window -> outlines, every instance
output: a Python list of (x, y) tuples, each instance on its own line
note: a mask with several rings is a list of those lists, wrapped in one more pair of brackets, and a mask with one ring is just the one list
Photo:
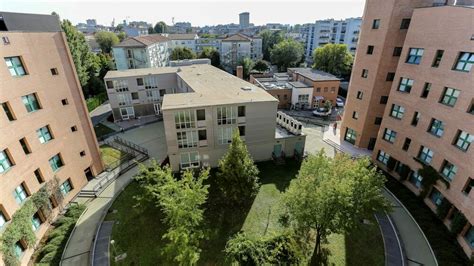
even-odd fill
[(180, 156), (180, 165), (182, 169), (192, 168), (199, 167), (200, 165), (199, 157), (200, 157), (198, 152), (189, 152), (187, 153), (181, 153)]
[(433, 155), (433, 151), (427, 147), (421, 146), (420, 149), (420, 151), (418, 155), (418, 159), (419, 159), (423, 162), (427, 164), (430, 164), (432, 160)]
[(408, 151), (411, 143), (411, 139), (409, 138), (405, 138), (404, 143), (402, 147), (402, 148), (404, 151)]
[(357, 135), (356, 131), (350, 128), (347, 128), (346, 131), (345, 135), (344, 140), (352, 144), (356, 144), (355, 143), (357, 137)]
[(472, 250), (474, 247), (474, 226), (471, 225), (469, 229), (464, 236), (464, 238), (468, 244), (471, 248)]
[(15, 255), (17, 258), (21, 258), (21, 257), (26, 249), (24, 245), (23, 245), (21, 241), (18, 241), (15, 245), (14, 249), (15, 253)]
[(398, 86), (398, 91), (403, 92), (409, 93), (410, 92), (414, 82), (414, 80), (406, 78), (401, 78), (400, 81), (399, 88)]
[(207, 140), (207, 131), (205, 130), (199, 130), (198, 133), (198, 137), (199, 141), (206, 140)]
[(114, 87), (116, 92), (125, 92), (129, 91), (128, 86), (128, 81), (126, 80), (113, 80), (113, 87)]
[(432, 64), (432, 67), (436, 68), (439, 67), (442, 57), (444, 53), (444, 50), (437, 50), (436, 55), (435, 53), (435, 57)]
[(375, 120), (374, 124), (376, 125), (380, 125), (382, 121), (382, 117), (376, 117)]
[(469, 107), (468, 108), (467, 113), (473, 114), (474, 116), (474, 99), (470, 101), (472, 102), (471, 103)]
[(380, 104), (387, 104), (388, 100), (388, 96), (381, 96), (380, 100)]
[(402, 51), (402, 47), (394, 47), (393, 55), (394, 57), (398, 57), (400, 56)]
[(444, 123), (441, 121), (433, 118), (431, 121), (430, 126), (428, 132), (435, 136), (440, 137), (443, 135), (444, 131)]
[(106, 80), (106, 85), (108, 89), (110, 89), (114, 88), (114, 84), (113, 81), (109, 81), (111, 80), (107, 81)]
[(402, 19), (400, 29), (408, 29), (411, 21), (411, 19), (407, 18), (406, 19)]
[(24, 96), (22, 96), (22, 100), (28, 112), (33, 112), (38, 110), (42, 108), (41, 107), (38, 101), (36, 93), (35, 93)]
[(233, 128), (231, 127), (221, 127), (219, 128), (218, 129), (218, 143), (221, 144), (226, 144), (231, 143), (232, 139)]
[(393, 81), (394, 79), (395, 73), (393, 72), (388, 72), (387, 74), (386, 81)]
[(453, 107), (455, 104), (460, 93), (460, 91), (456, 89), (452, 88), (446, 87), (444, 91), (443, 95), (440, 102), (441, 103), (445, 105)]
[(193, 110), (185, 110), (183, 111), (179, 111), (175, 113), (175, 123), (176, 129), (185, 129), (194, 128), (196, 123), (196, 121), (195, 114)]
[(123, 107), (125, 108), (120, 108), (120, 114), (123, 120), (127, 120), (135, 117), (134, 107)]
[(460, 149), (464, 151), (467, 151), (470, 145), (473, 141), (474, 139), (474, 135), (470, 134), (467, 132), (460, 130), (458, 130), (455, 140), (454, 145)]
[(72, 126), (71, 128), (71, 132), (76, 132), (78, 130), (77, 127), (78, 126)]
[(57, 68), (51, 68), (50, 70), (52, 75), (58, 75), (58, 72)]
[(60, 155), (61, 154), (58, 154), (49, 159), (49, 163), (53, 171), (54, 172), (55, 172), (61, 168), (64, 164)]
[[(468, 182), (467, 180), (466, 184), (463, 189), (463, 193), (467, 194), (468, 195), (473, 188), (474, 186), (474, 179), (472, 178), (468, 178)], [(0, 223), (0, 227), (1, 229), (1, 225)]]
[(441, 173), (443, 177), (445, 177), (446, 180), (451, 181), (452, 181), (456, 174), (457, 170), (457, 166), (456, 166), (449, 162), (445, 160), (444, 160), (442, 169)]
[(27, 199), (28, 195), (28, 194), (25, 188), (24, 183), (23, 183), (16, 187), (13, 193), (15, 199), (18, 204), (21, 204)]
[(5, 216), (1, 210), (0, 211), (0, 231), (7, 222), (7, 220)]
[(390, 155), (381, 150), (380, 149), (377, 156), (377, 160), (382, 163), (382, 164), (387, 165), (388, 161), (389, 161)]
[(362, 99), (363, 97), (363, 92), (362, 91), (358, 91), (357, 94), (356, 98), (358, 99)]
[(138, 86), (143, 86), (144, 85), (143, 78), (138, 78), (136, 79), (137, 85)]
[[(159, 91), (155, 90), (147, 90), (146, 92), (147, 100), (150, 102), (156, 102), (160, 100), (160, 96)], [(131, 98), (135, 99), (133, 97)], [(132, 95), (133, 96), (133, 92)], [(138, 100), (138, 97), (137, 98)]]
[(38, 212), (34, 214), (32, 218), (32, 225), (33, 231), (37, 231), (41, 225), (42, 223), (42, 221), (38, 213)]
[(73, 188), (72, 184), (70, 180), (71, 179), (68, 179), (60, 185), (59, 188), (62, 194), (63, 195), (67, 195)]
[(357, 117), (359, 117), (357, 112), (355, 110), (352, 115), (352, 118), (356, 120), (359, 118)]
[(178, 148), (186, 148), (197, 147), (198, 139), (198, 132), (196, 131), (186, 131), (184, 132), (177, 132), (177, 136)]
[(10, 43), (9, 38), (7, 36), (3, 36), (2, 38), (4, 45), (9, 45)]
[(367, 47), (367, 54), (373, 54), (374, 48), (374, 46), (370, 45)]
[(368, 77), (368, 70), (367, 69), (363, 69), (362, 72), (361, 77), (366, 78)]
[(13, 76), (22, 76), (27, 75), (27, 73), (24, 68), (22, 62), (21, 58), (17, 56), (18, 57), (9, 57), (5, 58), (5, 61), (8, 69), (12, 77)]
[(319, 86), (316, 90), (316, 92), (321, 92), (321, 88)]
[(380, 25), (380, 19), (374, 19), (372, 25), (372, 29), (378, 29)]
[(402, 119), (405, 110), (404, 107), (394, 104), (393, 103), (390, 115), (391, 117), (399, 119)]
[(238, 117), (245, 117), (246, 115), (246, 107), (244, 106), (238, 106)]
[(228, 106), (224, 107), (217, 107), (217, 121), (218, 125), (224, 125), (231, 124), (235, 124), (237, 120), (237, 108), (234, 106)]
[(156, 76), (149, 76), (144, 78), (145, 89), (158, 89), (158, 81)]
[(61, 101), (62, 105), (68, 105), (69, 104), (67, 99), (62, 99)]
[(160, 89), (159, 91), (160, 97), (163, 97), (166, 93), (166, 89)]
[(84, 157), (86, 155), (85, 151), (81, 151), (80, 154), (81, 157)]
[(301, 94), (303, 95), (298, 95), (298, 103), (308, 103), (309, 101), (309, 95), (307, 94)]
[(413, 119), (412, 117), (411, 125), (416, 127), (419, 121), (421, 116), (419, 112), (414, 112)]
[(31, 149), (28, 144), (26, 138), (23, 138), (19, 140), (21, 146), (25, 154), (29, 154), (31, 153)]
[(2, 106), (5, 113), (9, 121), (13, 121), (17, 119), (16, 118), (12, 111), (12, 110), (9, 103), (8, 102), (4, 102), (3, 104), (2, 102)]
[(461, 52), (454, 66), (454, 70), (466, 72), (469, 72), (471, 69), (474, 63), (474, 53), (465, 52)]
[(331, 87), (331, 93), (335, 93), (336, 89), (335, 87)]
[(0, 151), (0, 173), (2, 173), (6, 171), (11, 168), (14, 164), (7, 149)]
[(35, 176), (39, 184), (41, 184), (45, 182), (44, 178), (40, 169), (39, 168), (35, 170), (34, 173)]
[(40, 142), (41, 143), (46, 143), (53, 139), (53, 134), (52, 136), (51, 131), (48, 125), (37, 130), (37, 135)]
[(138, 100), (139, 98), (138, 92), (132, 92), (131, 94), (132, 100)]
[(238, 128), (239, 132), (239, 136), (245, 136), (245, 128), (246, 130), (245, 126), (239, 126)]
[(410, 48), (409, 51), (409, 53), (407, 57), (406, 63), (412, 64), (416, 64), (416, 65), (420, 64), (421, 59), (423, 55), (424, 49), (420, 48)]
[(411, 183), (417, 188), (421, 188), (423, 178), (417, 171), (413, 171), (410, 176), (409, 181)]
[(196, 111), (197, 117), (197, 121), (202, 121), (206, 120), (205, 111), (205, 109), (200, 109)]
[(424, 85), (421, 96), (419, 97), (423, 98), (427, 98), (431, 89), (431, 83), (426, 82)]
[(386, 128), (384, 132), (383, 139), (391, 143), (395, 143), (394, 142), (396, 138), (397, 132), (394, 131), (390, 129)]

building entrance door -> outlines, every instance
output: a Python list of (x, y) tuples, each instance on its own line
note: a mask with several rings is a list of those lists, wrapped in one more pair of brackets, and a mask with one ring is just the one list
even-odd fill
[(275, 144), (274, 147), (274, 151), (273, 151), (276, 157), (280, 157), (281, 156), (282, 144)]
[(85, 175), (88, 181), (92, 180), (93, 179), (94, 179), (93, 173), (92, 172), (90, 168), (91, 167), (89, 167), (85, 169), (84, 172)]

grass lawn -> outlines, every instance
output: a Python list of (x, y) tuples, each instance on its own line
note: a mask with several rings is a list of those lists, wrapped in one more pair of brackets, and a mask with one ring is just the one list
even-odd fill
[[(299, 166), (296, 162), (288, 161), (287, 165), (277, 166), (270, 162), (258, 163), (262, 186), (252, 205), (242, 209), (228, 209), (219, 207), (219, 203), (223, 200), (218, 198), (216, 189), (210, 177), (209, 199), (206, 204), (205, 221), (205, 227), (208, 237), (201, 245), (202, 251), (199, 265), (229, 265), (224, 258), (223, 250), (228, 239), (236, 233), (242, 230), (253, 236), (271, 235), (283, 229), (278, 222), (279, 214), (282, 214), (281, 196), (297, 173)], [(122, 265), (166, 265), (166, 261), (160, 253), (165, 242), (160, 238), (167, 229), (161, 221), (162, 215), (160, 211), (154, 204), (146, 203), (137, 208), (133, 196), (143, 192), (136, 182), (132, 182), (115, 201), (110, 210), (117, 210), (116, 213), (111, 212), (106, 216), (106, 220), (115, 220), (119, 223), (114, 225), (112, 236), (116, 244), (117, 253), (127, 252), (127, 258), (118, 264)], [(328, 261), (333, 265), (384, 265), (383, 243), (377, 223), (370, 225), (363, 225), (363, 230), (346, 235), (332, 235), (324, 246), (328, 251)]]
[(128, 154), (121, 151), (111, 146), (107, 145), (102, 145), (101, 144), (100, 149), (102, 160), (103, 162), (106, 167), (109, 167), (113, 165), (118, 161), (126, 157)]
[(100, 123), (95, 126), (94, 125), (94, 129), (97, 139), (99, 139), (99, 140), (104, 136), (111, 133), (115, 132), (115, 130), (111, 129), (111, 128), (104, 125)]

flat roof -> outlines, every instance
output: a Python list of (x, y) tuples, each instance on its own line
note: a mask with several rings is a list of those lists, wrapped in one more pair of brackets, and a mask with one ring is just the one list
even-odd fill
[(288, 70), (295, 72), (305, 77), (314, 81), (336, 81), (340, 80), (340, 79), (333, 75), (329, 73), (323, 71), (317, 70), (310, 68), (288, 68)]
[(299, 81), (295, 81), (293, 82), (289, 82), (289, 84), (295, 88), (312, 88), (312, 86), (310, 86)]

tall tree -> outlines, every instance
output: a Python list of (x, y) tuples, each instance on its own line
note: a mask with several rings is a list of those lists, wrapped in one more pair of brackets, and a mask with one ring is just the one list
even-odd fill
[(233, 134), (231, 143), (228, 148), (227, 152), (219, 162), (217, 177), (217, 183), (224, 197), (229, 205), (242, 206), (249, 202), (258, 192), (259, 186), (259, 181), (258, 177), (259, 171), (249, 153), (246, 146), (239, 135), (239, 131), (236, 129)]
[(177, 60), (192, 59), (196, 58), (196, 56), (194, 52), (189, 48), (185, 47), (177, 47), (173, 49), (170, 55), (170, 60)]
[(119, 40), (118, 36), (114, 33), (112, 32), (100, 31), (94, 34), (94, 36), (101, 49), (103, 53), (110, 54), (112, 46), (118, 44), (120, 40)]
[(248, 79), (250, 74), (251, 69), (253, 69), (254, 63), (249, 57), (244, 57), (239, 61), (238, 65), (241, 65), (243, 68), (243, 75), (244, 79)]
[(211, 65), (216, 66), (214, 67), (219, 67), (221, 66), (220, 61), (220, 54), (217, 50), (217, 49), (209, 47), (205, 47), (199, 55), (199, 58), (209, 58), (211, 61)]
[(148, 26), (148, 34), (154, 34), (155, 33), (154, 28), (150, 26), (149, 28)]
[(167, 31), (167, 26), (165, 22), (161, 21), (157, 23), (156, 23), (154, 27), (154, 33), (166, 33)]
[(351, 67), (353, 62), (353, 58), (347, 49), (347, 45), (343, 44), (327, 44), (322, 47), (316, 48), (313, 53), (313, 61), (314, 63), (313, 68), (330, 73), (336, 76), (343, 77), (347, 77), (350, 75)]
[(279, 31), (275, 31), (265, 30), (260, 33), (260, 37), (262, 37), (262, 45), (263, 57), (265, 60), (270, 61), (271, 54), (270, 53), (271, 49), (277, 44), (284, 40), (283, 34)]
[(117, 32), (117, 36), (120, 42), (122, 42), (127, 36), (128, 35), (124, 32), (122, 31), (118, 33)]
[(303, 163), (296, 179), (293, 180), (284, 195), (284, 203), (288, 210), (290, 224), (298, 231), (308, 232), (313, 229), (316, 233), (316, 242), (311, 265), (316, 265), (321, 254), (321, 243), (329, 235), (333, 233), (342, 233), (355, 229), (359, 226), (362, 219), (373, 217), (375, 212), (389, 210), (389, 204), (382, 194), (385, 179), (370, 162), (368, 158), (353, 160), (348, 155), (337, 155), (334, 159), (328, 158), (323, 151), (315, 155), (310, 155)]
[(253, 70), (254, 69), (258, 71), (263, 72), (267, 71), (269, 67), (268, 68), (268, 64), (264, 61), (262, 60), (258, 60), (253, 66)]
[(292, 39), (287, 39), (277, 44), (272, 48), (270, 53), (271, 55), (271, 63), (276, 64), (281, 71), (286, 71), (286, 68), (296, 66), (301, 60), (303, 56), (304, 49), (302, 44)]

